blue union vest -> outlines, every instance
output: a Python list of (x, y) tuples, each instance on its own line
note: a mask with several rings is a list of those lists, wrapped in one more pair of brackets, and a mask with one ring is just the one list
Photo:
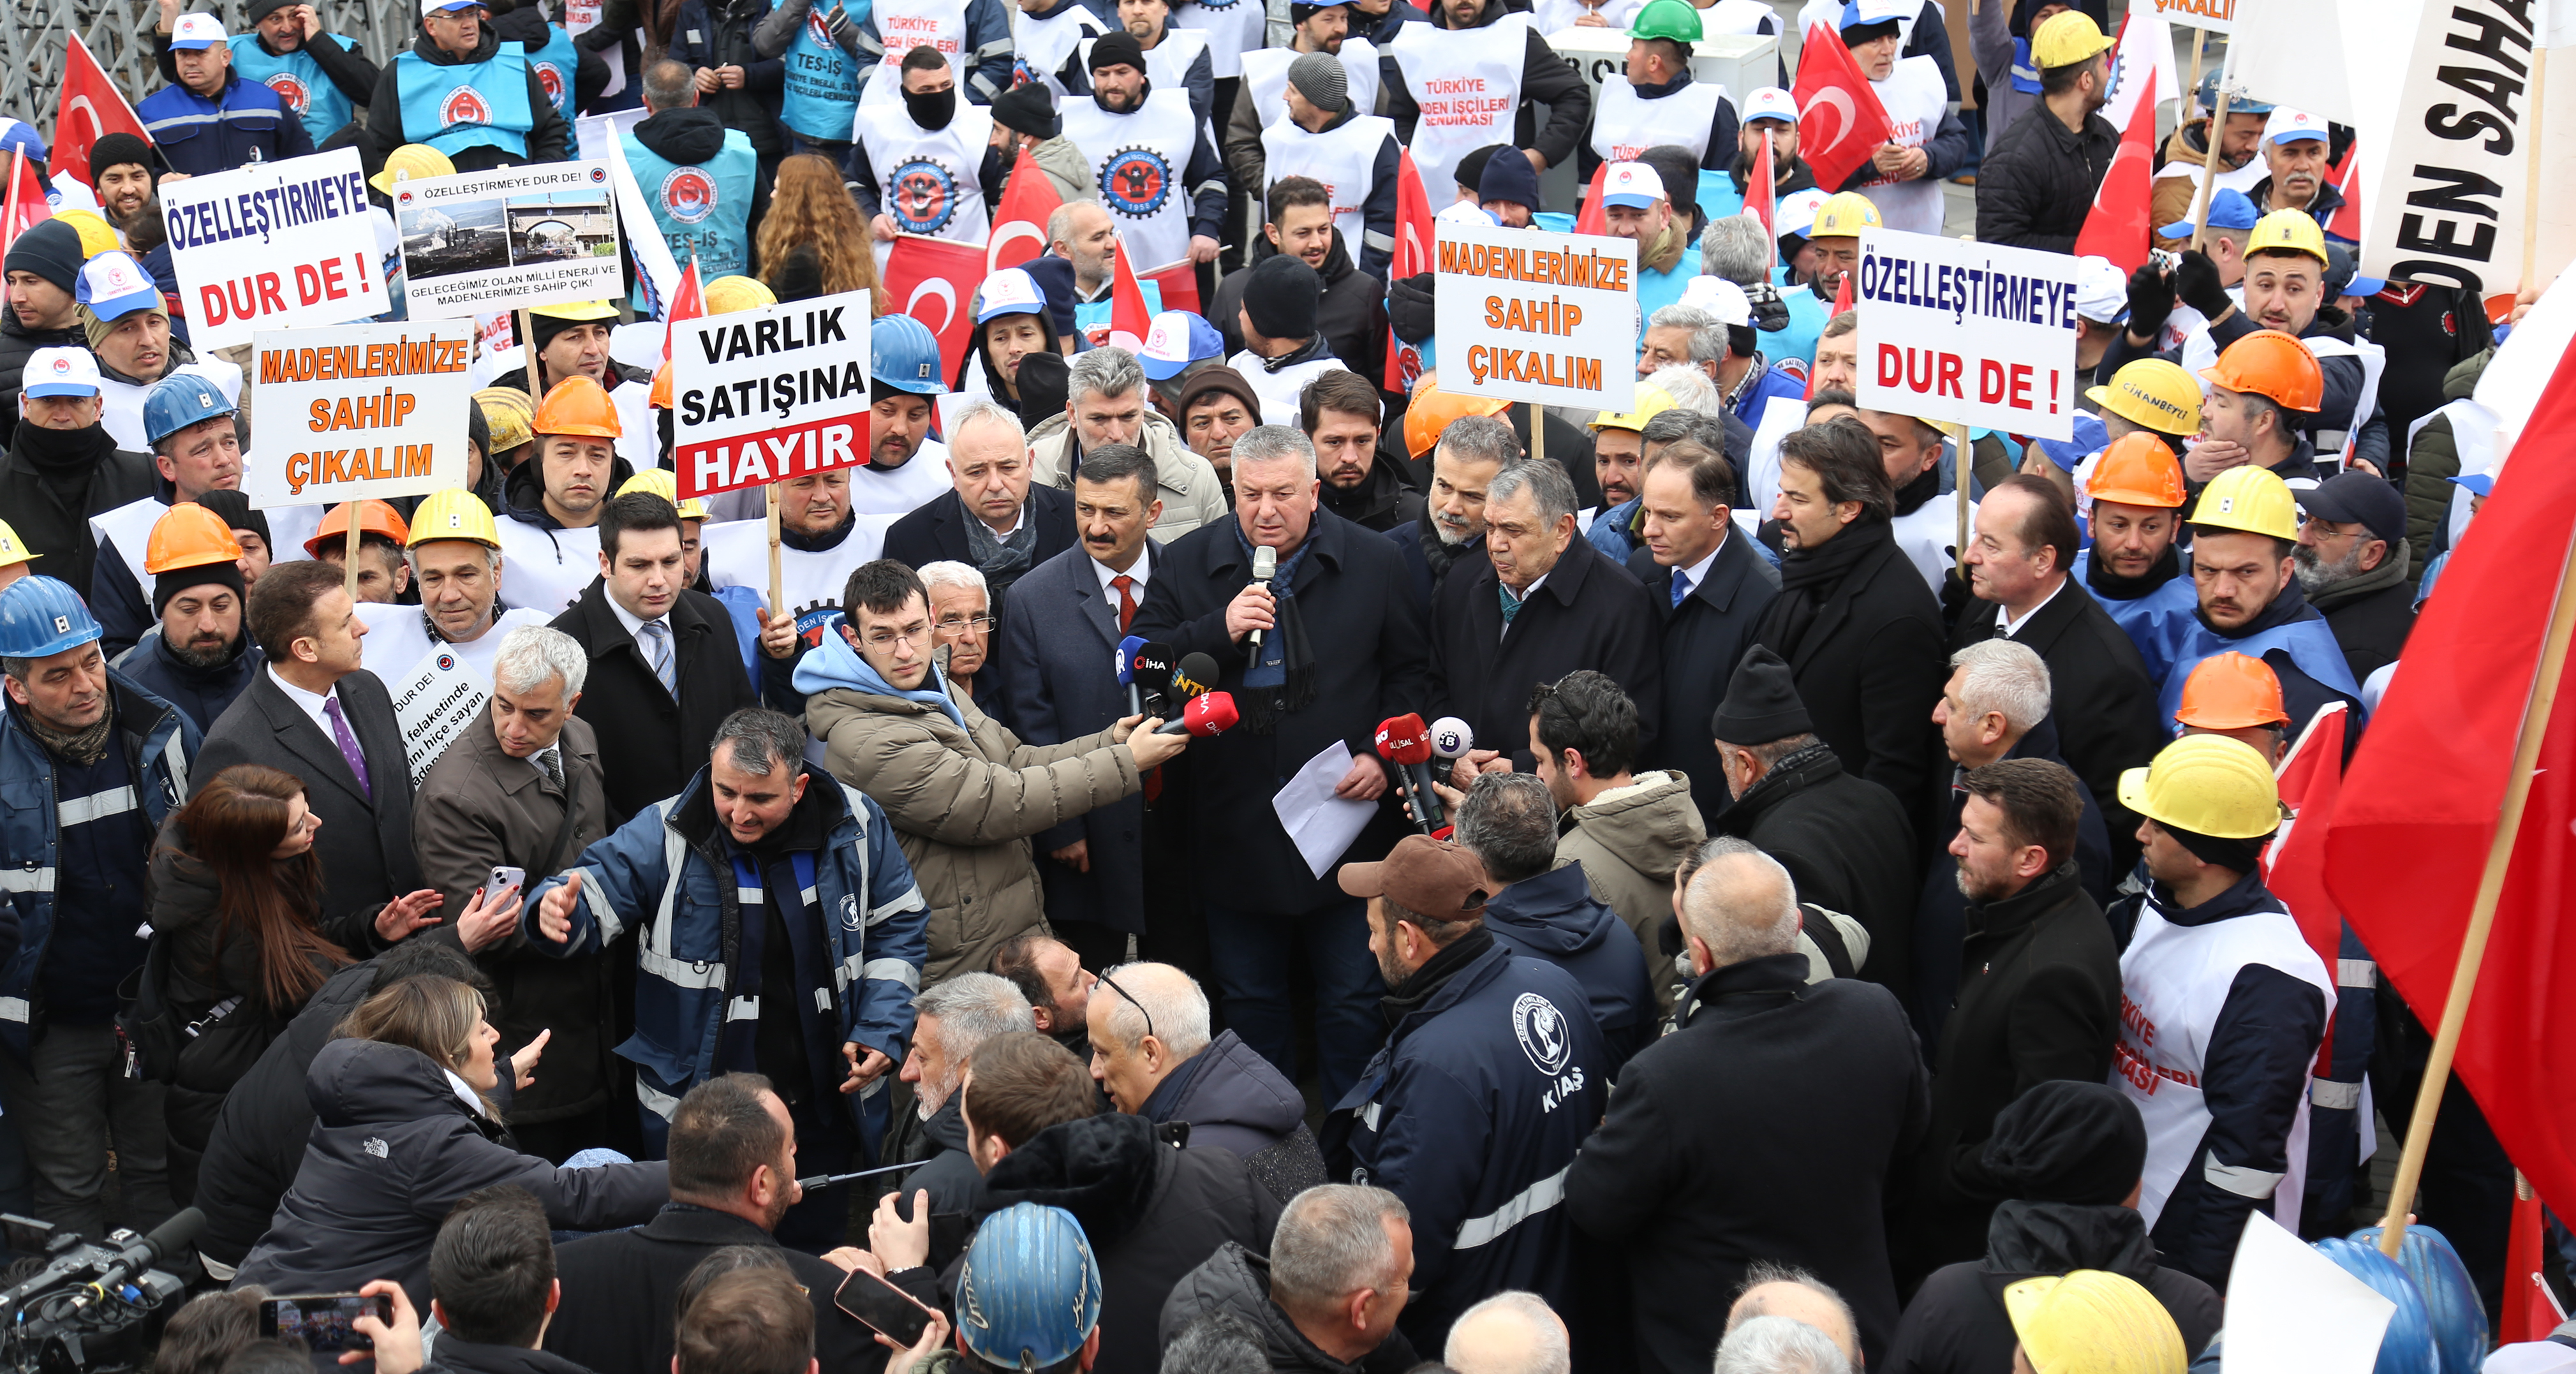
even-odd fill
[[(274, 90), (290, 111), (297, 115), (317, 147), (349, 123), (354, 111), (353, 103), (326, 75), (319, 64), (303, 49), (283, 55), (271, 55), (262, 47), (255, 33), (229, 36), (233, 67), (244, 79), (261, 83)], [(356, 47), (349, 39), (324, 33), (311, 41), (334, 43), (347, 50)]]
[(492, 58), (477, 64), (434, 65), (407, 49), (396, 58), (404, 133), (407, 141), (427, 144), (452, 157), (471, 147), (491, 146), (523, 159), (528, 155), (526, 135), (534, 126), (534, 113), (527, 95), (528, 60), (518, 42), (502, 42)]
[(560, 25), (548, 24), (547, 29), (549, 37), (545, 47), (526, 57), (559, 115), (568, 123), (574, 118), (575, 81), (578, 64), (578, 53), (570, 36)]
[[(852, 142), (861, 64), (832, 40), (818, 5), (796, 31), (786, 50), (781, 118), (788, 128), (808, 139), (839, 143)], [(864, 16), (864, 8), (844, 6), (854, 19)]]
[[(727, 129), (722, 149), (704, 164), (673, 163), (656, 155), (629, 130), (619, 133), (624, 153), (653, 218), (677, 263), (686, 266), (694, 252), (702, 282), (748, 270), (748, 214), (756, 188), (757, 156), (745, 132)], [(639, 310), (646, 308), (640, 285), (634, 299)]]

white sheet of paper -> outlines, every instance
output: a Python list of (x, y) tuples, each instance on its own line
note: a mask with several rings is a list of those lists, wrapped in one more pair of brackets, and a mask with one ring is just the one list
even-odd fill
[(1273, 799), (1274, 811), (1316, 877), (1321, 878), (1356, 839), (1377, 810), (1377, 803), (1335, 797), (1334, 788), (1351, 767), (1354, 758), (1346, 742), (1337, 740), (1306, 762)]
[(2381, 1340), (2396, 1305), (2304, 1243), (2266, 1215), (2252, 1213), (2231, 1265), (2222, 1374), (2267, 1374), (2295, 1368), (2305, 1374), (2368, 1374), (2375, 1366)]

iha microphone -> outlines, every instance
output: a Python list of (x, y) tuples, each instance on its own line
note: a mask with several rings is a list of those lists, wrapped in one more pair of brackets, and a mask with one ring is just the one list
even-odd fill
[[(1277, 550), (1268, 546), (1259, 546), (1254, 549), (1252, 571), (1252, 584), (1266, 589), (1276, 572)], [(1263, 631), (1256, 628), (1249, 632), (1247, 642), (1254, 659), (1258, 660), (1258, 651), (1262, 643)]]
[(1374, 735), (1375, 751), (1387, 762), (1403, 770), (1408, 807), (1423, 834), (1431, 834), (1443, 824), (1435, 809), (1428, 764), (1433, 754), (1432, 733), (1418, 714), (1409, 713), (1383, 721)]
[(1130, 699), (1129, 714), (1139, 714), (1142, 710), (1141, 694), (1142, 688), (1137, 678), (1135, 658), (1138, 651), (1146, 647), (1147, 641), (1141, 637), (1131, 635), (1122, 639), (1116, 648), (1115, 659), (1118, 681), (1126, 689)]
[(1219, 670), (1213, 658), (1206, 653), (1195, 652), (1182, 656), (1170, 677), (1170, 692), (1174, 698), (1186, 701), (1214, 690), (1219, 678)]
[(1450, 760), (1462, 759), (1473, 749), (1475, 740), (1472, 728), (1458, 717), (1441, 717), (1430, 726), (1433, 753), (1440, 758)]
[(1212, 690), (1190, 698), (1179, 717), (1158, 727), (1155, 733), (1161, 735), (1185, 734), (1202, 738), (1216, 735), (1234, 726), (1239, 721), (1239, 715), (1230, 693)]
[(1167, 687), (1173, 674), (1175, 655), (1170, 645), (1157, 641), (1144, 641), (1128, 655), (1133, 681), (1131, 685), (1131, 713), (1165, 715), (1169, 709), (1164, 699)]

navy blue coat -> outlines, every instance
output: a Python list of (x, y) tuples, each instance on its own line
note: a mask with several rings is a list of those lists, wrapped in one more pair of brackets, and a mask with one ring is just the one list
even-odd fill
[(210, 101), (175, 83), (145, 98), (135, 110), (171, 170), (195, 176), (234, 169), (255, 161), (271, 162), (307, 155), (315, 150), (301, 120), (271, 87), (230, 74), (218, 98)]
[(239, 654), (228, 663), (207, 670), (182, 662), (168, 652), (166, 639), (154, 633), (117, 661), (117, 670), (150, 694), (177, 707), (202, 732), (209, 728), (247, 688), (265, 661), (263, 650), (246, 640)]
[(1630, 1056), (1653, 1038), (1659, 1017), (1639, 939), (1611, 908), (1593, 898), (1579, 860), (1510, 886), (1487, 901), (1484, 924), (1497, 940), (1521, 954), (1556, 965), (1581, 983), (1608, 1053), (1607, 1072), (1614, 1077)]
[(1661, 722), (1661, 634), (1655, 612), (1637, 579), (1581, 538), (1573, 539), (1506, 628), (1501, 616), (1498, 575), (1489, 561), (1464, 562), (1443, 582), (1432, 604), (1432, 698), (1437, 714), (1465, 719), (1482, 747), (1499, 749), (1526, 772), (1530, 692), (1582, 668), (1602, 672), (1620, 685), (1637, 707), (1640, 744), (1651, 744)]

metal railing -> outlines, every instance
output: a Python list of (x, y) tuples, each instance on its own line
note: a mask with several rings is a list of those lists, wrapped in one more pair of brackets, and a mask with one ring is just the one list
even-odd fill
[[(158, 17), (153, 0), (6, 0), (7, 21), (0, 28), (0, 113), (37, 126), (50, 140), (69, 35), (76, 33), (130, 101), (138, 101), (164, 84), (155, 70), (150, 36)], [(411, 39), (416, 9), (402, 0), (320, 0), (315, 9), (326, 29), (353, 38), (379, 62)], [(233, 31), (246, 27), (242, 5), (192, 0), (183, 9), (215, 13)]]

